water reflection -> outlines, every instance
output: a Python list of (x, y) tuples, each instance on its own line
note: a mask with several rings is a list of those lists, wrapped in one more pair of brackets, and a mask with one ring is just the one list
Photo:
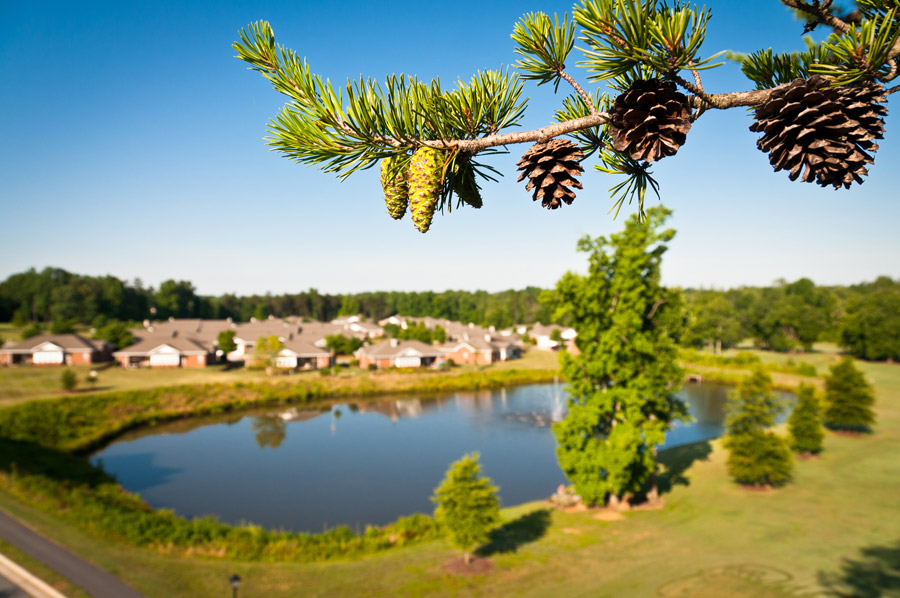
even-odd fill
[(287, 422), (278, 415), (273, 416), (252, 417), (250, 427), (254, 434), (257, 443), (260, 448), (270, 447), (277, 448), (281, 445), (285, 437), (287, 429)]

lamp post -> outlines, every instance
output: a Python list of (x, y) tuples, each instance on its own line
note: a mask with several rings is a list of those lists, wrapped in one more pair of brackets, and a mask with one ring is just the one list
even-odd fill
[(229, 578), (229, 582), (233, 591), (233, 598), (237, 598), (238, 594), (238, 589), (242, 581), (242, 579), (239, 575), (235, 573)]

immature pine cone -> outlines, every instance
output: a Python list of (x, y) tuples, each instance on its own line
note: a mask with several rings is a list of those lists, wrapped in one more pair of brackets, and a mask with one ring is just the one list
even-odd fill
[(449, 177), (452, 189), (455, 194), (467, 204), (475, 208), (482, 208), (483, 202), (477, 182), (475, 172), (470, 160), (464, 158), (456, 159), (453, 170), (453, 176)]
[(400, 161), (405, 161), (405, 157), (393, 156), (381, 160), (381, 180), (386, 206), (391, 217), (396, 220), (402, 219), (406, 212), (409, 201), (408, 197), (407, 170), (399, 166)]
[(541, 199), (543, 208), (558, 209), (562, 203), (571, 204), (576, 195), (569, 187), (583, 189), (582, 185), (575, 177), (583, 173), (580, 162), (584, 157), (582, 151), (569, 140), (557, 138), (545, 143), (537, 143), (527, 150), (517, 163), (518, 169), (522, 171), (517, 180), (522, 181), (526, 176), (530, 179), (526, 186), (526, 190), (534, 189), (533, 200)]
[(826, 79), (818, 75), (805, 79), (796, 79), (785, 87), (773, 91), (767, 99), (756, 107), (756, 119), (750, 126), (751, 131), (764, 133), (757, 143), (759, 150), (769, 153), (770, 162), (776, 171), (788, 169), (790, 180), (815, 181), (820, 185), (849, 188), (854, 181), (861, 184), (868, 172), (865, 166), (874, 162), (872, 155), (879, 147), (873, 140), (883, 138), (886, 109), (881, 103), (886, 101), (883, 84), (873, 82), (837, 87), (828, 87)]
[(409, 208), (414, 224), (419, 231), (423, 233), (428, 232), (443, 185), (443, 151), (427, 146), (422, 146), (414, 152), (411, 159), (407, 178), (409, 189)]
[(673, 82), (652, 79), (635, 81), (630, 88), (617, 97), (610, 111), (609, 132), (613, 140), (613, 149), (626, 153), (634, 160), (651, 162), (675, 154), (685, 142), (687, 133), (691, 127), (691, 110), (685, 95), (679, 92)]

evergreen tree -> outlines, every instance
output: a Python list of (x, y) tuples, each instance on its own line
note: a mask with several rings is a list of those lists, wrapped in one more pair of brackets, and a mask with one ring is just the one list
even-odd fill
[(779, 486), (789, 481), (793, 466), (791, 454), (784, 439), (766, 429), (773, 425), (783, 406), (770, 392), (771, 378), (762, 368), (757, 367), (751, 375), (743, 380), (736, 391), (729, 396), (727, 413), (725, 446), (729, 451), (727, 465), (730, 476), (739, 484), (765, 486)]
[(851, 431), (869, 431), (876, 420), (872, 407), (874, 403), (874, 390), (860, 370), (857, 369), (852, 358), (848, 356), (830, 368), (830, 375), (826, 377), (826, 407), (824, 417), (825, 425), (831, 429)]
[(820, 406), (813, 387), (808, 385), (801, 385), (798, 390), (797, 401), (788, 422), (789, 426), (791, 448), (794, 452), (802, 454), (818, 454), (822, 449), (824, 434), (820, 417)]
[(460, 460), (452, 464), (441, 484), (436, 488), (431, 500), (437, 505), (434, 515), (437, 522), (445, 531), (450, 545), (464, 552), (464, 559), (467, 564), (471, 561), (471, 553), (477, 547), (487, 541), (489, 531), (499, 520), (499, 501), (496, 495), (498, 488), (492, 485), (491, 480), (480, 476), (479, 456), (477, 452), (465, 456)]
[(682, 304), (679, 292), (663, 288), (660, 283), (660, 263), (675, 230), (657, 231), (671, 212), (661, 206), (648, 209), (645, 218), (629, 217), (624, 232), (606, 237), (580, 239), (578, 249), (589, 254), (589, 270), (586, 276), (569, 272), (557, 283), (554, 298), (558, 317), (570, 316), (576, 331), (577, 356), (562, 351), (560, 359), (570, 397), (568, 416), (554, 426), (559, 464), (586, 505), (614, 503), (647, 490), (654, 492), (653, 478), (656, 467), (656, 446), (664, 442), (667, 428), (674, 419), (688, 419), (685, 405), (674, 396), (684, 376), (677, 362), (676, 338), (682, 326)]

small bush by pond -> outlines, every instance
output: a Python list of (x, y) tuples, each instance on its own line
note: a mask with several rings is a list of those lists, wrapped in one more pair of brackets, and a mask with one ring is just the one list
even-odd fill
[(101, 538), (173, 552), (250, 561), (316, 561), (339, 557), (353, 557), (438, 536), (433, 518), (420, 514), (404, 517), (385, 527), (368, 527), (359, 535), (345, 525), (317, 534), (270, 531), (253, 525), (231, 526), (210, 518), (184, 519), (167, 510), (154, 510), (138, 497), (125, 491), (113, 478), (78, 455), (102, 445), (129, 429), (192, 416), (216, 414), (259, 406), (305, 403), (344, 396), (410, 391), (425, 392), (466, 389), (482, 389), (545, 381), (554, 372), (505, 370), (448, 376), (418, 376), (402, 382), (365, 379), (343, 386), (331, 386), (317, 381), (300, 384), (251, 384), (183, 386), (61, 398), (54, 400), (28, 402), (0, 410), (0, 488), (29, 503), (61, 517)]

